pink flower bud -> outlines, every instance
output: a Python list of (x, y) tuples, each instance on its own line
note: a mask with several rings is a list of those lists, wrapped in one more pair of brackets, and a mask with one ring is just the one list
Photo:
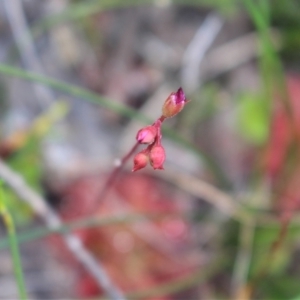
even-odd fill
[(146, 167), (147, 164), (149, 160), (148, 152), (147, 152), (144, 150), (135, 155), (134, 160), (134, 166), (132, 170), (134, 172), (143, 168)]
[(177, 92), (175, 92), (171, 93), (169, 97), (166, 100), (164, 104), (162, 109), (162, 113), (163, 117), (167, 118), (172, 117), (179, 113), (187, 102), (187, 100), (184, 93), (182, 88), (179, 88)]
[(150, 157), (150, 162), (153, 169), (159, 169), (163, 170), (163, 164), (165, 160), (165, 152), (164, 148), (160, 145), (154, 145), (151, 149), (149, 157)]
[(136, 140), (141, 144), (152, 144), (154, 141), (156, 137), (157, 133), (157, 128), (153, 126), (147, 126), (139, 130), (136, 136)]

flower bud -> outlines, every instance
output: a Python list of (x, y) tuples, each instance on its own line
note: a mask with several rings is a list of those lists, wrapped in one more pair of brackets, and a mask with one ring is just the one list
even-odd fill
[(165, 160), (165, 152), (164, 148), (160, 145), (154, 145), (151, 150), (150, 153), (149, 158), (150, 156), (150, 163), (154, 170), (155, 169), (159, 169), (163, 170), (163, 164)]
[(139, 130), (136, 136), (136, 140), (141, 144), (151, 144), (153, 143), (155, 139), (157, 134), (157, 130), (156, 127), (152, 126), (147, 126)]
[(162, 113), (163, 117), (167, 118), (172, 117), (179, 113), (187, 102), (187, 100), (184, 93), (182, 88), (179, 88), (177, 92), (175, 92), (171, 93), (169, 97), (166, 100), (164, 104), (162, 109)]
[(146, 151), (144, 150), (135, 155), (134, 160), (134, 168), (133, 166), (132, 172), (134, 172), (143, 168), (146, 167), (147, 164), (149, 160), (148, 153), (144, 152)]

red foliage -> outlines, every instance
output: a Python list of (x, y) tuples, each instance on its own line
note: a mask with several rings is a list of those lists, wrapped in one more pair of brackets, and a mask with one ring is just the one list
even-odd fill
[(278, 175), (282, 169), (285, 161), (285, 157), (289, 146), (291, 141), (291, 132), (289, 127), (290, 123), (286, 114), (282, 109), (282, 107), (278, 107), (275, 111), (272, 121), (270, 130), (270, 138), (267, 150), (267, 155), (266, 167), (267, 173), (271, 179), (275, 179)]
[[(188, 256), (188, 251), (191, 240), (188, 234), (189, 226), (181, 216), (184, 208), (179, 205), (175, 196), (170, 194), (166, 186), (149, 176), (134, 174), (127, 174), (120, 178), (109, 195), (101, 202), (100, 207), (96, 209), (98, 217), (113, 215), (121, 213), (140, 213), (144, 214), (158, 213), (163, 214), (162, 218), (151, 219), (145, 217), (145, 221), (111, 225), (96, 228), (82, 229), (76, 231), (88, 249), (101, 260), (114, 282), (124, 291), (134, 291), (152, 287), (187, 274), (195, 268), (195, 259)], [(66, 221), (87, 217), (100, 192), (102, 186), (98, 176), (78, 180), (64, 189), (62, 197), (64, 205), (61, 211), (62, 218)], [(73, 260), (69, 258), (69, 254), (62, 244), (56, 244), (60, 257), (71, 265), (79, 270), (77, 289), (77, 297), (90, 297), (99, 295), (101, 292), (92, 278)], [(169, 297), (160, 297), (159, 299), (172, 299)]]
[[(288, 164), (287, 164), (289, 157), (288, 157), (291, 146), (298, 148), (300, 144), (300, 76), (298, 75), (287, 76), (287, 89), (288, 95), (287, 100), (290, 107), (289, 112), (284, 106), (281, 101), (275, 101), (276, 105), (272, 116), (270, 136), (269, 142), (267, 146), (266, 159), (266, 173), (271, 180), (275, 187), (280, 185), (280, 198), (277, 207), (280, 213), (280, 216), (283, 221), (288, 221), (291, 217), (293, 212), (300, 209), (300, 171), (299, 150), (296, 151), (293, 165), (290, 172), (286, 172)], [(284, 178), (284, 174), (288, 174), (288, 178)]]

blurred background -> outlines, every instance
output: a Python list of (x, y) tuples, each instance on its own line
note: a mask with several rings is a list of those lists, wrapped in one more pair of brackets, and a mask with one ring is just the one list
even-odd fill
[[(118, 300), (80, 260), (64, 234), (72, 232), (81, 242), (85, 250), (106, 273), (114, 288), (120, 291), (129, 299), (300, 299), (300, 220), (298, 212), (300, 205), (300, 2), (275, 0), (125, 0), (1, 0), (0, 6), (0, 165), (2, 216), (0, 231), (0, 299), (17, 299), (21, 283), (14, 276), (15, 257), (8, 237), (17, 237), (26, 289), (29, 299), (94, 298), (107, 296)], [(128, 161), (105, 197), (99, 198), (110, 174), (135, 143), (136, 131), (159, 118), (164, 100), (181, 86), (190, 101), (181, 113), (163, 124), (163, 143), (167, 156), (163, 171), (146, 168), (132, 174), (133, 158)], [(5, 220), (7, 213), (11, 216), (17, 234), (12, 234)]]

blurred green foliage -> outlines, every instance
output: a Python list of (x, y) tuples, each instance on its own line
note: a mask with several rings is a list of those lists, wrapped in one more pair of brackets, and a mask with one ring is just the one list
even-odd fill
[(252, 144), (257, 146), (262, 145), (266, 142), (269, 134), (269, 123), (268, 116), (266, 113), (266, 109), (265, 100), (263, 95), (248, 93), (244, 93), (246, 94), (241, 95), (238, 101), (237, 106), (237, 127), (243, 138)]
[[(67, 104), (63, 101), (57, 101), (31, 123), (31, 127), (26, 130), (20, 135), (17, 138), (22, 140), (17, 143), (21, 145), (17, 149), (13, 149), (13, 153), (8, 157), (7, 162), (11, 168), (23, 176), (27, 184), (32, 188), (41, 194), (43, 191), (41, 186), (42, 172), (43, 174), (41, 158), (41, 147), (43, 140), (51, 131), (55, 123), (65, 116), (69, 110)], [(18, 225), (22, 225), (31, 219), (33, 213), (30, 207), (24, 202), (20, 201), (13, 191), (8, 188), (5, 189), (6, 194), (5, 201), (6, 201), (6, 205), (10, 211), (15, 221)]]
[[(21, 174), (29, 185), (37, 191), (41, 192), (41, 187), (40, 183), (42, 172), (41, 168), (40, 153), (40, 139), (33, 134), (28, 137), (28, 140), (25, 145), (11, 156), (7, 161), (10, 166), (16, 171)], [(21, 225), (29, 221), (32, 217), (33, 213), (30, 207), (24, 202), (19, 200), (19, 199), (12, 190), (6, 187), (5, 190), (6, 195), (5, 199), (6, 205), (10, 211), (17, 225)]]

